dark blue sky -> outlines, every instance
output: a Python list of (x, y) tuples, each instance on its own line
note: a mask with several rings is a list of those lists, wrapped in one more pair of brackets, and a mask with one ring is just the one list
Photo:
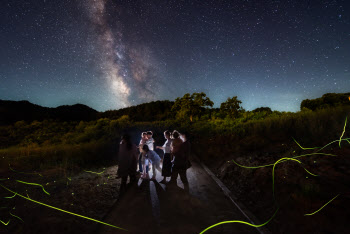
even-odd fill
[(218, 106), (229, 97), (236, 96), (243, 102), (243, 108), (250, 110), (262, 106), (268, 106), (275, 110), (286, 111), (298, 111), (302, 99), (318, 97), (327, 92), (350, 92), (350, 1), (323, 0), (287, 1), (263, 0), (200, 1), (100, 0), (54, 0), (10, 1), (6, 0), (1, 2), (0, 15), (0, 99), (11, 100), (27, 100), (40, 105), (53, 107), (60, 105), (82, 103), (100, 111), (138, 104), (155, 100), (172, 100), (189, 92), (205, 92)]

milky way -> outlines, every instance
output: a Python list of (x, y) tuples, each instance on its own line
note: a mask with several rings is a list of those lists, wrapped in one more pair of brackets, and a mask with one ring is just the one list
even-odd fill
[[(84, 3), (92, 28), (95, 35), (90, 42), (92, 46), (96, 45), (97, 49), (95, 51), (96, 55), (95, 64), (101, 72), (112, 92), (115, 97), (116, 107), (124, 107), (132, 105), (135, 101), (151, 101), (157, 98), (155, 90), (159, 89), (158, 78), (158, 70), (156, 66), (156, 62), (152, 55), (152, 51), (144, 45), (140, 44), (129, 44), (123, 41), (123, 26), (121, 22), (117, 22), (113, 28), (109, 25), (108, 18), (111, 14), (118, 14), (117, 6), (111, 5), (114, 10), (108, 12), (106, 0), (89, 0)], [(113, 17), (118, 18), (116, 15)]]
[(124, 107), (130, 105), (128, 98), (130, 95), (130, 89), (126, 82), (122, 69), (118, 63), (117, 58), (120, 52), (117, 48), (122, 47), (121, 37), (118, 33), (114, 34), (111, 29), (108, 25), (105, 17), (106, 11), (105, 6), (106, 4), (104, 0), (91, 0), (85, 2), (88, 6), (88, 13), (90, 17), (92, 25), (95, 29), (97, 36), (95, 43), (97, 44), (100, 57), (100, 60), (98, 64), (104, 76), (112, 90), (118, 101)]

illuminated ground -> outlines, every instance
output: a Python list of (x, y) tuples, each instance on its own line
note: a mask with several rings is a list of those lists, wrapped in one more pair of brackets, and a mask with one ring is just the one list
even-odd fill
[[(188, 192), (185, 191), (179, 177), (178, 180), (178, 186), (170, 186), (147, 180), (139, 180), (138, 186), (131, 187), (124, 196), (113, 208), (106, 217), (104, 221), (127, 229), (132, 233), (198, 233), (207, 227), (216, 223), (227, 220), (242, 220), (247, 221), (241, 213), (223, 193), (217, 185), (198, 163), (194, 162), (192, 168), (187, 171), (190, 187)], [(206, 233), (258, 233), (256, 229), (242, 224), (227, 224), (216, 227)], [(99, 233), (124, 233), (122, 231), (100, 225)], [(157, 181), (161, 181), (161, 177), (158, 174)]]

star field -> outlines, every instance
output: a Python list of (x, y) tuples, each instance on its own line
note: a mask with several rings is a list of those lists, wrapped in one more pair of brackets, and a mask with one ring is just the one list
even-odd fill
[(250, 110), (262, 106), (268, 106), (275, 110), (286, 111), (298, 111), (302, 99), (318, 97), (327, 92), (350, 92), (350, 2), (345, 0), (265, 1), (242, 0), (226, 1), (161, 1), (63, 0), (10, 1), (5, 0), (0, 9), (0, 99), (11, 100), (27, 100), (43, 106), (54, 106), (79, 103), (86, 104), (99, 111), (114, 109), (156, 100), (172, 100), (189, 92), (205, 92), (214, 102), (216, 107), (228, 97), (238, 96), (246, 110)]

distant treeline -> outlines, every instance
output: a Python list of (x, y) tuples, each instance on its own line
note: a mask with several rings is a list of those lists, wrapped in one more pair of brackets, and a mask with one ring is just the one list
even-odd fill
[(302, 111), (304, 107), (305, 108), (312, 110), (325, 109), (331, 107), (335, 107), (345, 105), (350, 105), (350, 93), (338, 93), (340, 94), (334, 93), (327, 93), (322, 96), (322, 97), (314, 99), (308, 100), (310, 99), (303, 100), (301, 103), (301, 109)]
[[(221, 103), (220, 108), (213, 108), (213, 102), (207, 97), (205, 93), (194, 93), (191, 95), (186, 93), (184, 96), (173, 101), (157, 101), (146, 103), (117, 110), (110, 110), (103, 112), (99, 112), (85, 105), (77, 104), (70, 106), (66, 105), (53, 108), (44, 107), (33, 104), (27, 101), (10, 101), (0, 100), (0, 125), (6, 125), (15, 123), (22, 120), (30, 122), (37, 121), (49, 120), (65, 122), (66, 121), (95, 121), (102, 118), (107, 118), (112, 120), (116, 120), (122, 117), (135, 122), (143, 122), (162, 121), (175, 119), (179, 120), (184, 119), (192, 121), (222, 119), (237, 119), (241, 118), (245, 121), (252, 119), (260, 119), (272, 115), (280, 115), (284, 112), (273, 111), (268, 107), (261, 107), (251, 111), (244, 110), (241, 105), (242, 102), (236, 97), (228, 98), (226, 102)], [(350, 105), (350, 93), (328, 93), (319, 98), (302, 100), (300, 108), (303, 111), (311, 110), (312, 111), (346, 105)]]
[(101, 118), (118, 119), (123, 116), (128, 116), (132, 121), (141, 122), (160, 121), (172, 118), (171, 113), (172, 106), (173, 106), (175, 102), (166, 100), (164, 101), (156, 101), (148, 103), (141, 104), (136, 106), (133, 106), (117, 110), (109, 110), (98, 114), (100, 119)]

